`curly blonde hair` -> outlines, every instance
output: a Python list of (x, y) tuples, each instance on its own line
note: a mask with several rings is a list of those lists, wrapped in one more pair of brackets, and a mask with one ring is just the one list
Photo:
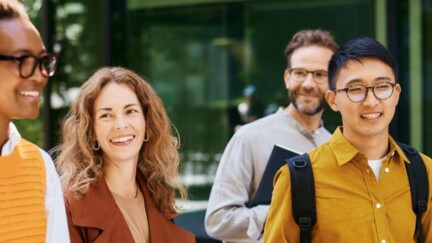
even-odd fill
[(119, 67), (104, 67), (92, 75), (81, 87), (78, 95), (62, 125), (62, 143), (55, 151), (57, 155), (56, 162), (62, 184), (64, 190), (72, 191), (79, 198), (86, 194), (90, 187), (103, 173), (104, 166), (101, 150), (92, 150), (92, 143), (95, 136), (93, 125), (94, 121), (93, 105), (101, 90), (109, 83), (126, 84), (135, 92), (142, 107), (146, 123), (146, 133), (150, 139), (142, 145), (138, 161), (138, 167), (143, 173), (153, 197), (160, 210), (167, 218), (171, 218), (176, 214), (175, 197), (176, 189), (182, 198), (186, 198), (187, 194), (186, 190), (177, 180), (179, 162), (178, 141), (172, 134), (171, 123), (167, 115), (162, 102), (153, 89), (145, 80), (135, 73), (127, 69)]

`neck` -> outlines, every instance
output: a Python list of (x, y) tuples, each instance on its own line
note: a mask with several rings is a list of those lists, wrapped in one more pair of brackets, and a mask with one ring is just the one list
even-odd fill
[(369, 160), (376, 160), (385, 157), (388, 152), (389, 148), (389, 142), (388, 133), (384, 133), (374, 136), (369, 136), (367, 137), (350, 134), (344, 131), (343, 133), (346, 138), (357, 150), (366, 155)]
[(0, 152), (1, 150), (8, 139), (8, 135), (9, 123), (11, 121), (6, 121), (2, 119), (0, 119)]
[(104, 177), (109, 188), (113, 192), (118, 195), (125, 197), (132, 198), (136, 197), (138, 189), (138, 186), (136, 182), (136, 171), (137, 169), (136, 162), (133, 167), (131, 166), (121, 166), (113, 161), (110, 162), (106, 161), (111, 159), (104, 159), (105, 166), (104, 173)]
[(311, 133), (315, 131), (315, 130), (319, 128), (323, 111), (323, 110), (313, 115), (309, 115), (301, 112), (297, 110), (297, 108), (291, 103), (285, 110), (288, 114), (296, 120), (306, 129)]

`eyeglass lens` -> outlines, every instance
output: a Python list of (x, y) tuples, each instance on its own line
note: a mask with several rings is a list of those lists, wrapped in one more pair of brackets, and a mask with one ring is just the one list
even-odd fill
[(39, 58), (32, 56), (26, 56), (22, 57), (20, 65), (20, 72), (22, 77), (27, 78), (33, 75), (36, 68), (37, 64), (39, 64), (39, 68), (41, 72), (44, 77), (50, 77), (54, 75), (57, 60), (55, 55), (46, 55), (46, 56)]
[(326, 71), (321, 70), (313, 71), (309, 71), (302, 69), (292, 69), (292, 74), (295, 80), (299, 82), (303, 82), (306, 78), (309, 73), (312, 73), (314, 81), (318, 83), (322, 83), (327, 82), (327, 79), (328, 75)]
[(366, 97), (369, 89), (372, 89), (372, 91), (374, 95), (377, 99), (384, 100), (389, 98), (392, 94), (393, 90), (393, 86), (389, 83), (379, 83), (373, 86), (367, 87), (363, 85), (355, 85), (348, 88), (347, 91), (348, 98), (354, 102), (358, 102), (363, 101)]

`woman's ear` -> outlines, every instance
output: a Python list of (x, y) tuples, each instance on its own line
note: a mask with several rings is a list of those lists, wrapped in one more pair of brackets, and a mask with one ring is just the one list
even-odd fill
[(328, 90), (327, 90), (325, 94), (325, 98), (328, 104), (333, 111), (338, 112), (339, 110), (337, 105), (335, 101), (336, 97), (336, 93), (334, 91)]

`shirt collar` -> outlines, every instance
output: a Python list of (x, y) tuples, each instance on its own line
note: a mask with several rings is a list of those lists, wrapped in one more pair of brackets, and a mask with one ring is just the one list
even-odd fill
[(17, 129), (15, 125), (11, 122), (9, 124), (8, 135), (8, 139), (1, 149), (1, 156), (5, 156), (11, 153), (16, 145), (21, 139), (22, 138)]
[(285, 118), (290, 125), (296, 129), (305, 136), (310, 139), (314, 139), (314, 135), (319, 134), (322, 128), (323, 129), (324, 128), (324, 124), (322, 118), (320, 121), (319, 127), (312, 132), (311, 132), (308, 130), (298, 121), (289, 114), (281, 107), (280, 107), (276, 113), (277, 114), (282, 116), (285, 117)]
[(403, 151), (394, 139), (389, 135), (390, 150), (390, 154), (392, 155), (396, 155), (404, 161), (408, 163), (410, 163), (410, 162)]
[[(329, 143), (335, 157), (339, 166), (341, 166), (351, 161), (356, 156), (361, 153), (345, 138), (342, 132), (342, 127), (338, 127), (330, 138)], [(405, 154), (392, 137), (389, 134), (389, 151), (388, 155), (390, 155), (400, 159), (395, 160), (397, 161), (404, 161), (409, 162)]]

